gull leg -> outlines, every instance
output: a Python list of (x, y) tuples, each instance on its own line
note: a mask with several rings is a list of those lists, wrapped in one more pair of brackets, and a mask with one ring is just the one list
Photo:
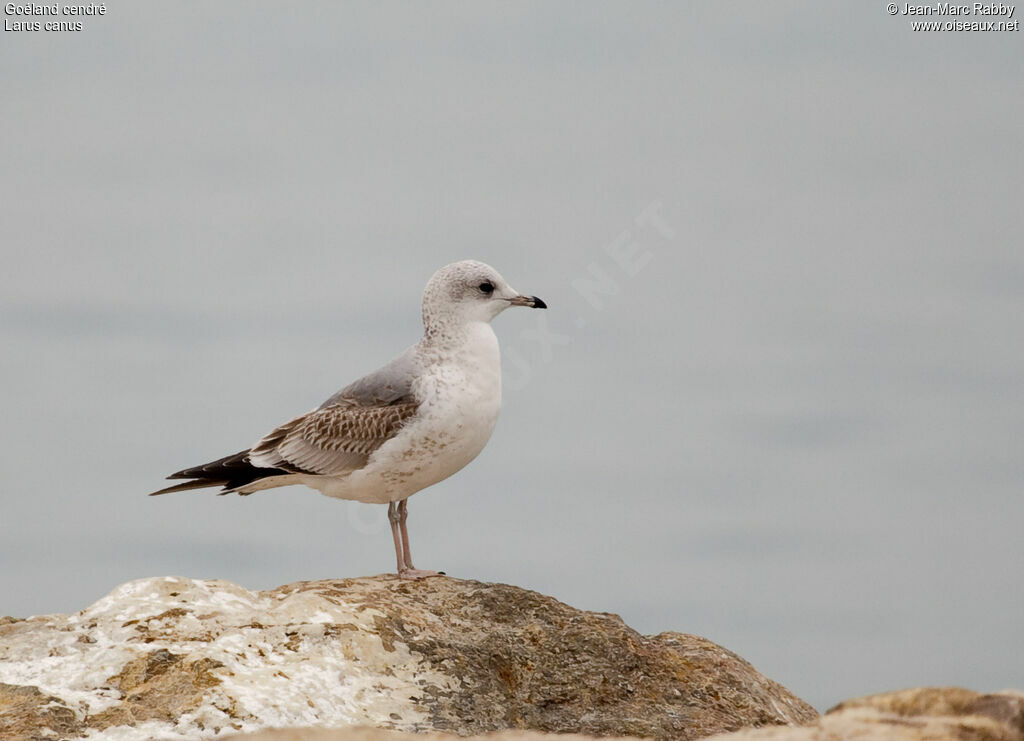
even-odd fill
[(397, 508), (398, 512), (398, 519), (400, 526), (401, 537), (403, 558), (406, 566), (410, 569), (414, 569), (411, 556), (408, 533), (406, 524), (407, 516), (407, 500), (401, 500), (398, 504)]
[[(399, 525), (401, 537), (401, 551), (399, 555), (400, 564), (404, 562), (404, 568), (399, 566), (399, 577), (409, 579), (418, 579), (443, 574), (443, 572), (417, 569), (412, 564), (408, 533), (406, 524), (407, 516), (407, 500), (401, 500), (397, 506), (397, 520)], [(396, 534), (396, 552), (398, 549), (398, 538)], [(389, 506), (389, 518), (391, 514), (391, 507), (394, 503)]]
[[(397, 572), (400, 576), (406, 569), (406, 565), (403, 556), (403, 545), (399, 530), (399, 516), (395, 502), (390, 502), (388, 506), (388, 517), (391, 527), (397, 559)], [(404, 523), (402, 528), (404, 531)]]

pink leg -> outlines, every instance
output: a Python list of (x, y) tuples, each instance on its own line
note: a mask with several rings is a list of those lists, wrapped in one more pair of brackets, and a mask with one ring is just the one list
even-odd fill
[[(407, 500), (402, 500), (397, 507), (397, 520), (399, 525), (401, 537), (401, 550), (398, 554), (400, 563), (404, 563), (404, 568), (400, 565), (399, 570), (399, 577), (409, 579), (420, 579), (431, 576), (441, 575), (443, 572), (415, 569), (412, 563), (406, 522), (407, 518)], [(398, 552), (399, 544), (398, 536), (395, 535), (396, 552)], [(391, 515), (391, 509), (392, 503), (389, 507), (389, 518)]]
[(388, 507), (388, 518), (391, 526), (396, 554), (397, 560), (397, 571), (399, 575), (406, 569), (403, 557), (403, 552), (402, 541), (399, 530), (399, 517), (396, 504), (392, 501)]
[(403, 558), (406, 567), (411, 569), (415, 568), (412, 563), (411, 556), (408, 533), (406, 524), (407, 516), (407, 500), (403, 500), (398, 503), (398, 518), (400, 526)]

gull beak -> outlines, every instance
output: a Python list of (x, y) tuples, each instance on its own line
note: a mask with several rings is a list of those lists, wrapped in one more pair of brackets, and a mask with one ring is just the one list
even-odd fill
[(547, 307), (546, 303), (538, 297), (532, 296), (519, 295), (511, 299), (508, 299), (511, 306), (521, 306), (542, 309), (546, 309)]

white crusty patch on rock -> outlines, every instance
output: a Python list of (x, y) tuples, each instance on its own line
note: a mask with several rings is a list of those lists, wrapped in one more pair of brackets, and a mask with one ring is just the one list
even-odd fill
[(118, 678), (128, 664), (163, 650), (186, 664), (208, 659), (212, 684), (195, 691), (196, 703), (173, 721), (145, 721), (88, 731), (85, 737), (111, 739), (190, 738), (279, 726), (333, 726), (361, 724), (417, 730), (428, 718), (416, 700), (425, 685), (447, 687), (452, 679), (430, 670), (400, 642), (390, 642), (386, 649), (375, 627), (378, 611), (306, 591), (284, 595), (261, 595), (225, 581), (162, 577), (134, 581), (123, 585), (78, 614), (41, 616), (4, 626), (0, 650), (0, 683), (34, 686), (65, 703), (83, 721), (119, 707), (130, 694), (119, 689)]

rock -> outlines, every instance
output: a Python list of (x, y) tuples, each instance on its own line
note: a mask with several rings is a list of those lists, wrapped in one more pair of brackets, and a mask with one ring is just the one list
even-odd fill
[[(526, 731), (504, 731), (472, 736), (458, 736), (448, 733), (408, 733), (365, 727), (352, 727), (343, 729), (317, 729), (301, 728), (273, 730), (230, 736), (231, 741), (594, 741), (598, 737), (573, 734), (554, 734)], [(638, 741), (633, 737), (607, 737), (601, 737), (601, 741)]]
[(69, 708), (58, 698), (44, 694), (36, 686), (23, 686), (0, 683), (0, 739), (15, 739), (32, 741), (77, 735), (82, 727), (74, 711)]
[(505, 729), (690, 739), (745, 727), (813, 722), (818, 713), (736, 655), (704, 639), (674, 632), (645, 637), (628, 628), (616, 615), (578, 611), (551, 598), (516, 587), (439, 577), (415, 583), (384, 576), (336, 581), (304, 582), (256, 593), (224, 581), (199, 581), (169, 576), (126, 583), (81, 613), (7, 621), (0, 625), (0, 729), (2, 739), (77, 738), (103, 731), (120, 739), (184, 738), (288, 726), (329, 727), (362, 725), (402, 731), (447, 731), (465, 735)]
[(750, 729), (715, 737), (715, 741), (819, 741), (848, 738), (869, 738), (884, 741), (934, 741), (941, 740), (984, 741), (1024, 741), (1024, 693), (1009, 691), (986, 695), (959, 687), (910, 689), (874, 695), (843, 702), (831, 709), (814, 724), (799, 728)]

